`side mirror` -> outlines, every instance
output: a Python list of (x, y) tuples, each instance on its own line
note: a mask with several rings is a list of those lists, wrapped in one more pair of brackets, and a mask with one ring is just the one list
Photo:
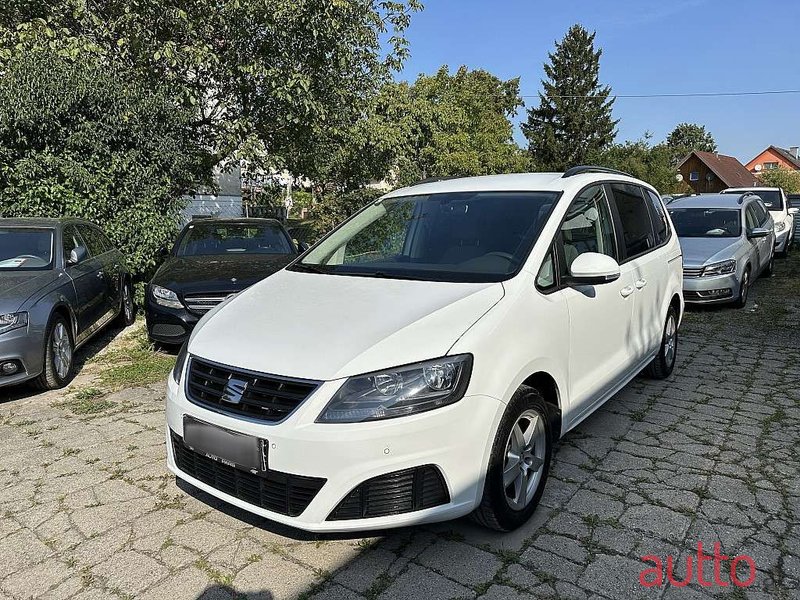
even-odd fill
[(788, 209), (788, 213), (792, 215), (795, 215), (799, 213), (800, 212), (800, 208), (796, 207), (793, 207)]
[(756, 238), (760, 238), (767, 237), (771, 231), (771, 229), (758, 227), (750, 229), (747, 233), (747, 237), (751, 239)]
[(88, 252), (85, 246), (79, 246), (71, 250), (70, 255), (67, 261), (67, 265), (70, 266), (76, 265), (84, 261), (88, 256)]
[(169, 249), (165, 246), (161, 246), (158, 251), (158, 256), (161, 258), (165, 258), (169, 253)]
[(616, 260), (606, 255), (592, 252), (588, 252), (579, 255), (572, 263), (570, 270), (570, 275), (567, 279), (566, 283), (571, 286), (590, 285), (599, 285), (609, 283), (617, 280), (620, 276), (620, 267)]

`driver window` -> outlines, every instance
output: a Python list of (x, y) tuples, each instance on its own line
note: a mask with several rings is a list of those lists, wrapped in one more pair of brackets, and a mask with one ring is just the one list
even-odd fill
[(588, 252), (594, 252), (604, 254), (618, 260), (615, 244), (611, 217), (605, 192), (603, 186), (593, 186), (583, 191), (572, 203), (567, 212), (557, 243), (561, 245), (561, 250), (564, 260), (559, 262), (561, 266), (560, 271), (561, 275), (568, 275), (572, 262), (581, 254)]
[(748, 230), (758, 227), (758, 221), (755, 210), (753, 204), (749, 204), (746, 209), (746, 226)]

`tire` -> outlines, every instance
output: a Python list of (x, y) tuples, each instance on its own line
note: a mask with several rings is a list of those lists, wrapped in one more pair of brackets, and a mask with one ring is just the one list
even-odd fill
[(762, 276), (767, 277), (773, 276), (772, 275), (774, 271), (774, 259), (775, 255), (773, 251), (768, 264), (762, 273)]
[(71, 380), (74, 374), (74, 342), (69, 321), (62, 316), (57, 314), (52, 317), (46, 331), (45, 338), (43, 371), (34, 381), (35, 385), (43, 390), (50, 390), (62, 388)]
[(747, 301), (749, 294), (749, 289), (751, 284), (750, 279), (750, 268), (749, 266), (745, 269), (740, 288), (739, 295), (737, 299), (733, 302), (733, 306), (737, 308), (742, 308), (746, 306)]
[(676, 361), (678, 349), (678, 317), (677, 312), (674, 306), (670, 306), (668, 310), (662, 334), (661, 344), (658, 353), (645, 369), (645, 374), (649, 377), (655, 379), (666, 379), (672, 374)]
[[(522, 385), (515, 393), (506, 409), (497, 431), (491, 453), (481, 503), (471, 515), (472, 520), (485, 527), (500, 531), (510, 531), (519, 527), (528, 521), (534, 512), (542, 496), (548, 476), (552, 454), (553, 434), (549, 407), (538, 390)], [(528, 448), (523, 455), (527, 454), (525, 459), (516, 463), (508, 472), (517, 475), (507, 487), (503, 484), (504, 472), (511, 463), (509, 459), (515, 447), (519, 448), (518, 440), (524, 440), (530, 430)], [(512, 435), (516, 429), (522, 437)], [(525, 494), (518, 493), (524, 488)]]
[(122, 283), (120, 304), (121, 302), (120, 312), (116, 320), (116, 324), (124, 328), (133, 324), (136, 317), (136, 313), (132, 287), (129, 280), (125, 279)]

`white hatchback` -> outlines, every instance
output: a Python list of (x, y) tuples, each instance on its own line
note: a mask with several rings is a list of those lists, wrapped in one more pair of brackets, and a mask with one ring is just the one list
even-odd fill
[(291, 265), (215, 308), (201, 321), (181, 353), (168, 385), (167, 414), (168, 467), (177, 477), (232, 504), (275, 521), (311, 531), (341, 531), (384, 528), (451, 519), (472, 513), (478, 522), (502, 531), (517, 528), (533, 514), (545, 487), (554, 443), (644, 369), (660, 379), (673, 372), (683, 305), (681, 249), (661, 200), (654, 188), (625, 174), (595, 167), (578, 167), (565, 173), (519, 174), (426, 182), (389, 193), (351, 217)]

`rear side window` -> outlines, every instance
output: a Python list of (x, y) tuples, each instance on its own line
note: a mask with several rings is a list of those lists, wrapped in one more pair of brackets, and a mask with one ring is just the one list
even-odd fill
[(85, 225), (81, 225), (79, 229), (82, 236), (86, 242), (89, 250), (92, 256), (98, 256), (110, 250), (110, 248), (104, 235), (96, 227)]
[(624, 250), (624, 258), (629, 259), (642, 254), (655, 247), (655, 236), (649, 210), (640, 188), (634, 185), (618, 183), (610, 184), (614, 202), (619, 216)]
[(653, 211), (653, 217), (654, 233), (656, 245), (660, 245), (668, 240), (670, 236), (670, 231), (668, 222), (663, 205), (659, 196), (649, 190), (644, 191), (651, 204)]
[[(593, 186), (583, 191), (571, 204), (564, 219), (558, 239), (560, 257), (558, 262), (562, 276), (568, 275), (572, 262), (581, 254), (588, 252), (602, 253), (618, 260), (614, 239), (614, 232), (605, 192), (603, 186)], [(543, 284), (548, 281), (547, 267), (538, 275)]]
[(748, 230), (758, 227), (759, 223), (755, 208), (755, 203), (750, 203), (746, 208), (746, 226)]

